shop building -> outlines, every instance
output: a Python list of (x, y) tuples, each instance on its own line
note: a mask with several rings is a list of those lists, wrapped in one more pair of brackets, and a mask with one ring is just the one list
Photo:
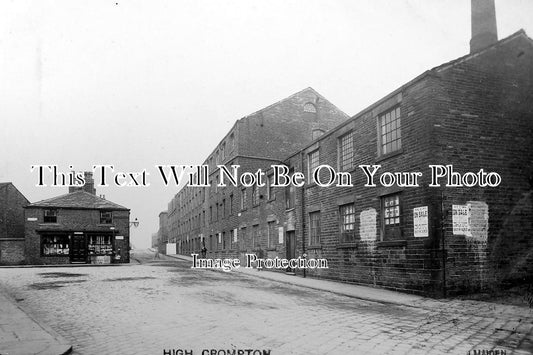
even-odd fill
[(75, 189), (71, 188), (68, 194), (29, 204), (25, 208), (25, 225), (26, 259), (28, 264), (48, 264), (89, 263), (96, 264), (129, 263), (129, 256), (130, 246), (129, 242), (130, 210), (124, 207), (100, 197), (96, 196), (91, 173), (85, 173), (86, 183), (84, 187)]

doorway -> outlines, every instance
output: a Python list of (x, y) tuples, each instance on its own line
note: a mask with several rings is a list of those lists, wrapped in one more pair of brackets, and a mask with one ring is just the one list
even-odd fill
[(83, 234), (75, 234), (71, 236), (70, 257), (70, 263), (87, 263), (87, 245), (86, 236)]
[[(286, 260), (295, 259), (296, 253), (296, 238), (295, 231), (288, 231), (286, 234)], [(294, 272), (294, 270), (291, 270), (293, 269), (289, 267), (285, 270), (288, 272)]]

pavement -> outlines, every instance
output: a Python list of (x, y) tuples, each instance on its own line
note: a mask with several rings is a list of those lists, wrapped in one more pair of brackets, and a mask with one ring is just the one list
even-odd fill
[[(337, 294), (374, 302), (412, 306), (418, 306), (427, 299), (421, 296), (403, 293), (377, 288), (345, 283), (330, 281), (322, 279), (306, 278), (299, 276), (288, 274), (284, 272), (258, 270), (253, 268), (239, 267), (230, 272), (237, 272), (256, 277), (317, 290), (331, 292)], [(170, 257), (191, 262), (192, 266), (192, 257), (181, 255), (166, 255)]]
[(62, 337), (45, 324), (39, 322), (33, 318), (26, 312), (17, 305), (17, 301), (0, 292), (0, 307), (1, 311), (0, 320), (0, 355), (29, 355), (33, 354), (46, 355), (59, 355), (71, 353), (72, 346)]
[[(72, 350), (72, 345), (64, 338), (47, 325), (35, 319), (18, 304), (18, 301), (0, 291), (0, 355), (61, 355), (70, 353)], [(65, 265), (21, 265), (17, 266), (1, 266), (0, 268), (56, 268), (65, 267)], [(82, 267), (127, 266), (130, 264), (114, 264), (104, 265), (76, 264), (71, 267)], [(131, 260), (131, 264), (138, 264), (136, 260)]]
[[(435, 322), (431, 317), (457, 313), (462, 317), (452, 319), (453, 323), (468, 319), (470, 330), (479, 325), (482, 329), (489, 328), (478, 315), (483, 315), (492, 326), (495, 319), (503, 324), (495, 329), (500, 333), (505, 332), (509, 334), (533, 334), (531, 329), (521, 330), (528, 324), (520, 323), (524, 316), (524, 310), (518, 307), (492, 304), (476, 301), (462, 301), (460, 305), (450, 300), (438, 300), (425, 297), (369, 287), (290, 275), (282, 272), (262, 271), (242, 267), (231, 271), (255, 278), (273, 281), (288, 285), (321, 291), (326, 291), (332, 294), (346, 296), (361, 300), (380, 303), (387, 307), (401, 306), (412, 307), (411, 311), (407, 311), (406, 317), (410, 317), (410, 313), (417, 313), (416, 309), (427, 310), (421, 313), (431, 318), (429, 326), (433, 327)], [(66, 354), (72, 351), (72, 344), (79, 347), (75, 342), (71, 344), (48, 325), (49, 320), (44, 324), (31, 316), (31, 311), (25, 311), (22, 300), (25, 296), (12, 297), (0, 291), (0, 355), (25, 355), (36, 354), (51, 355)], [(87, 335), (76, 326), (72, 324), (72, 328), (64, 332), (63, 336), (78, 332), (81, 339)], [(192, 262), (192, 257), (178, 255), (161, 255), (161, 259), (172, 258)], [(157, 277), (139, 274), (138, 279), (159, 281)], [(142, 267), (132, 255), (132, 263), (135, 268)], [(168, 286), (161, 285), (159, 292), (165, 295)], [(143, 286), (139, 291), (154, 292)], [(164, 312), (155, 306), (153, 312)], [(108, 334), (109, 329), (105, 328), (101, 333)], [(381, 329), (377, 329), (376, 337), (380, 336)], [(40, 295), (32, 293), (32, 297), (40, 298)], [(439, 330), (438, 336), (444, 336), (444, 332)], [(161, 341), (171, 338), (167, 334)], [(157, 319), (163, 319), (165, 314), (161, 314)], [(208, 303), (202, 303), (202, 307), (208, 307)], [(122, 292), (122, 285), (116, 289)], [(413, 326), (422, 327), (415, 322)], [(385, 314), (382, 321), (387, 321)], [(106, 282), (114, 280), (107, 278)], [(66, 319), (72, 319), (70, 314)], [(58, 326), (52, 321), (51, 325)], [(58, 300), (59, 304), (65, 300)], [(97, 322), (88, 322), (93, 325)], [(190, 319), (196, 319), (197, 315)], [(177, 298), (171, 295), (173, 299)], [(514, 352), (518, 354), (523, 352)]]

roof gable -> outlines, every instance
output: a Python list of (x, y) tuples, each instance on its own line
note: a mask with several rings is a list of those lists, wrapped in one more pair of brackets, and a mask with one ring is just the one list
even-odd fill
[(129, 211), (129, 209), (125, 207), (84, 191), (78, 191), (40, 201), (28, 205), (27, 208), (34, 208), (38, 207), (45, 208), (57, 208), (80, 209), (92, 209), (115, 210), (124, 210)]
[(456, 65), (485, 54), (492, 49), (500, 47), (509, 43), (519, 38), (525, 38), (533, 46), (533, 39), (529, 38), (523, 29), (521, 29), (507, 37), (500, 40), (492, 45), (485, 48), (479, 51), (472, 53), (466, 55), (451, 61), (442, 64), (438, 66), (431, 69), (431, 71), (440, 72)]

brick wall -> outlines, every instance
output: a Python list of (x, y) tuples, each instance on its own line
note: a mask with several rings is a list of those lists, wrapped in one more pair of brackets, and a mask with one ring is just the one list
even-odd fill
[(18, 264), (23, 263), (24, 259), (24, 208), (29, 202), (16, 188), (13, 184), (10, 183), (0, 184), (0, 264)]
[[(533, 275), (533, 205), (532, 201), (533, 161), (533, 102), (530, 97), (533, 90), (533, 48), (530, 40), (523, 35), (518, 35), (476, 57), (456, 64), (439, 72), (441, 80), (441, 91), (438, 96), (439, 108), (434, 121), (437, 144), (436, 151), (443, 160), (453, 162), (454, 169), (462, 173), (470, 171), (475, 172), (482, 168), (487, 172), (494, 171), (501, 175), (502, 181), (497, 188), (445, 188), (446, 237), (448, 256), (446, 263), (447, 287), (451, 293), (471, 292), (496, 287), (504, 287), (517, 282), (522, 282)], [(452, 234), (451, 204), (469, 204), (485, 204), (489, 230), (471, 237)]]

